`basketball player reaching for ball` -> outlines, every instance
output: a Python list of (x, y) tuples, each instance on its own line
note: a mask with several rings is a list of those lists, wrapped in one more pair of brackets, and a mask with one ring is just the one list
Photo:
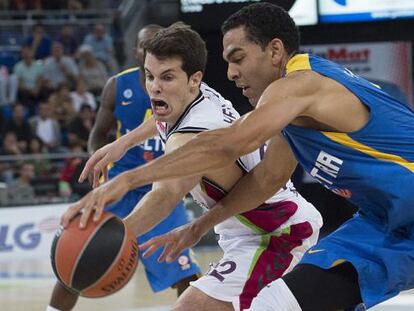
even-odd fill
[[(257, 295), (259, 290), (291, 269), (300, 259), (306, 250), (316, 243), (322, 222), (321, 217), (314, 207), (300, 196), (290, 181), (281, 189), (270, 185), (265, 189), (268, 200), (255, 209), (225, 220), (214, 228), (220, 237), (219, 244), (224, 252), (223, 258), (207, 274), (192, 284), (177, 301), (174, 310), (244, 310), (250, 307), (252, 299)], [(207, 53), (204, 42), (198, 34), (183, 24), (174, 24), (168, 28), (161, 30), (145, 44), (145, 74), (147, 91), (150, 97), (160, 137), (165, 141), (167, 153), (191, 140), (196, 133), (217, 128), (227, 127), (239, 118), (237, 111), (218, 93), (201, 82), (203, 75)], [(153, 183), (153, 188), (138, 204), (135, 210), (126, 219), (127, 226), (139, 237), (169, 214), (180, 199), (190, 191), (196, 201), (208, 209), (223, 198), (226, 194), (241, 177), (259, 163), (265, 146), (218, 170), (184, 178)], [(294, 170), (293, 161), (289, 169)], [(178, 260), (186, 260), (180, 256)]]
[[(369, 308), (396, 295), (401, 291), (414, 288), (414, 193), (411, 188), (414, 183), (414, 114), (406, 104), (395, 99), (375, 85), (333, 62), (310, 54), (299, 54), (299, 33), (290, 15), (278, 6), (267, 3), (257, 3), (245, 7), (228, 18), (223, 25), (223, 55), (228, 63), (228, 75), (257, 108), (228, 127), (199, 134), (187, 144), (151, 163), (121, 175), (116, 184), (107, 183), (101, 189), (97, 188), (78, 203), (77, 208), (91, 209), (96, 204), (104, 204), (124, 191), (149, 182), (191, 176), (229, 165), (234, 159), (257, 148), (270, 139), (274, 143), (269, 146), (262, 162), (246, 175), (232, 188), (231, 192), (196, 224), (176, 238), (189, 239), (189, 235), (196, 235), (199, 229), (250, 209), (253, 204), (261, 201), (260, 189), (267, 187), (269, 180), (283, 185), (283, 176), (293, 160), (290, 150), (306, 171), (328, 188), (345, 196), (359, 208), (359, 213), (308, 251), (293, 270), (264, 288), (254, 300), (250, 310), (255, 311), (321, 310), (364, 309)], [(176, 241), (166, 244), (167, 254), (175, 247)]]
[[(96, 120), (89, 139), (89, 151), (92, 153), (107, 142), (107, 135), (116, 122), (118, 137), (137, 127), (145, 119), (150, 119), (151, 115), (151, 105), (148, 97), (141, 86), (140, 80), (141, 70), (137, 67), (125, 71), (111, 78), (103, 90), (102, 101)], [(184, 250), (181, 255), (181, 260), (186, 259), (185, 265), (177, 261), (171, 264), (157, 262), (156, 257), (140, 258), (145, 268), (146, 275), (153, 291), (157, 292), (170, 287), (176, 288), (179, 295), (189, 286), (189, 282), (198, 279), (197, 275), (200, 271), (190, 255), (190, 250)], [(142, 145), (132, 147), (119, 161), (118, 160), (108, 172), (111, 178), (129, 169), (133, 168), (153, 159), (163, 153), (163, 144), (158, 138), (146, 140)], [(177, 201), (171, 214), (161, 223), (138, 238), (137, 242), (142, 243), (153, 237), (167, 232), (186, 223), (187, 219), (185, 208), (181, 202)], [(134, 208), (137, 203), (151, 190), (151, 186), (146, 186), (131, 191), (124, 195), (122, 199), (107, 209), (122, 218), (126, 217)], [(57, 281), (50, 302), (49, 310), (71, 310), (77, 301), (78, 296), (69, 291)], [(137, 36), (136, 57), (141, 67), (143, 55), (142, 44), (163, 27), (156, 25), (149, 25), (140, 30)], [(156, 135), (156, 131), (153, 126), (143, 125), (142, 133), (147, 137), (152, 137)], [(153, 121), (149, 120), (147, 124), (153, 124)]]

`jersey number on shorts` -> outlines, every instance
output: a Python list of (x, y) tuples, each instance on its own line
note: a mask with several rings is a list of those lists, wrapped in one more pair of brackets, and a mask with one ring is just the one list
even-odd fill
[[(236, 263), (233, 261), (226, 261), (222, 263), (217, 265), (215, 269), (208, 273), (208, 275), (215, 277), (221, 282), (223, 282), (225, 278), (223, 275), (229, 274), (233, 272), (236, 268)], [(218, 267), (222, 267), (225, 269), (219, 271), (218, 268)]]

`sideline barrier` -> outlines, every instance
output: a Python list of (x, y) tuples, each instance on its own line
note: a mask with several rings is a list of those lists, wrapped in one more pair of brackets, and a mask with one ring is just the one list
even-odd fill
[(24, 207), (0, 208), (0, 263), (12, 263), (17, 261), (38, 260), (49, 260), (50, 256), (50, 247), (55, 233), (59, 225), (60, 217), (69, 205), (67, 204), (52, 204), (50, 205), (41, 205), (33, 207)]

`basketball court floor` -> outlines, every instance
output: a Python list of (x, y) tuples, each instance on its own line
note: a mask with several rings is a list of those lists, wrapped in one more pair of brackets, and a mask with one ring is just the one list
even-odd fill
[[(55, 279), (51, 270), (49, 262), (32, 262), (23, 261), (19, 262), (4, 264), (0, 264), (0, 311), (44, 311), (48, 303)], [(176, 298), (175, 291), (170, 289), (157, 294), (153, 294), (146, 282), (143, 269), (140, 265), (135, 275), (128, 285), (119, 292), (109, 297), (96, 299), (80, 299), (74, 311), (165, 311), (169, 310)], [(403, 293), (397, 297), (381, 305), (371, 309), (374, 311), (414, 311), (414, 291)], [(209, 248), (207, 249), (197, 249), (196, 252), (199, 263), (203, 270), (206, 271), (210, 262), (215, 262), (221, 257), (221, 251), (216, 248)]]

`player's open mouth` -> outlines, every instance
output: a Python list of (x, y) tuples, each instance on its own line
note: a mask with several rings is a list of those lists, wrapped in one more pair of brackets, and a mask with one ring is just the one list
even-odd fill
[(170, 108), (168, 104), (165, 101), (156, 99), (152, 99), (151, 101), (154, 114), (162, 116), (169, 114), (170, 110)]

